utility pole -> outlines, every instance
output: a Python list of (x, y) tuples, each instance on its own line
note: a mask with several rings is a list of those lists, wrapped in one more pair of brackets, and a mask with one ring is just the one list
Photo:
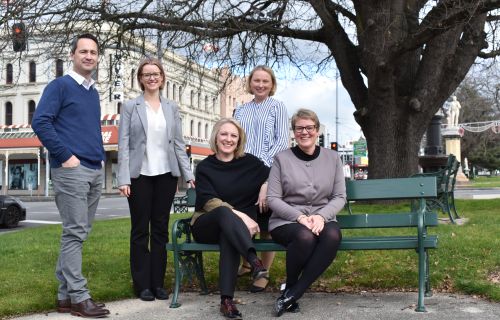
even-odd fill
[(338, 84), (339, 74), (338, 69), (337, 67), (336, 74), (336, 104), (335, 102), (336, 108), (336, 112), (335, 131), (335, 142), (336, 140), (338, 144), (339, 142), (338, 127), (339, 123), (338, 116)]

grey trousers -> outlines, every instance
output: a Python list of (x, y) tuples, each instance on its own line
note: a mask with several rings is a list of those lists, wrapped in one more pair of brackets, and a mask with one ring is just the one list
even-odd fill
[(59, 257), (56, 267), (56, 277), (59, 282), (58, 299), (62, 300), (70, 298), (72, 303), (78, 303), (90, 298), (89, 290), (86, 285), (87, 281), (82, 274), (82, 253), (83, 243), (87, 238), (91, 229), (98, 203), (102, 190), (104, 174), (102, 169), (91, 169), (80, 165), (74, 168), (55, 168), (51, 169), (52, 180), (55, 193), (55, 199), (62, 221), (62, 232)]

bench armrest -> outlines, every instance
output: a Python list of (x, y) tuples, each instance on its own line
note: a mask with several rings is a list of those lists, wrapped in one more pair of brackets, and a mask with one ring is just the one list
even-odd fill
[(184, 219), (179, 219), (174, 222), (172, 226), (171, 233), (172, 243), (175, 247), (177, 244), (179, 239), (185, 237), (185, 242), (192, 242), (191, 228), (190, 221), (191, 223), (191, 218), (188, 218)]

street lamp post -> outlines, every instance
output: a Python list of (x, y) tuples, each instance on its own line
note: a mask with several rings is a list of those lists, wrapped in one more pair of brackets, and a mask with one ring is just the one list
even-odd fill
[(335, 142), (336, 140), (338, 144), (339, 143), (338, 128), (339, 121), (338, 120), (338, 80), (339, 76), (338, 69), (336, 71), (336, 104), (335, 102), (336, 108), (336, 113), (335, 130)]

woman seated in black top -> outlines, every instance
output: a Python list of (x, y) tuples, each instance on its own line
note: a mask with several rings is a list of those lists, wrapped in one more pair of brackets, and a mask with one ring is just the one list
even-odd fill
[(193, 236), (198, 243), (219, 244), (220, 248), (219, 273), (219, 285), (221, 296), (221, 302), (220, 311), (225, 317), (233, 319), (241, 319), (241, 314), (234, 304), (233, 299), (239, 264), (241, 256), (245, 257), (252, 267), (252, 274), (254, 281), (268, 276), (268, 272), (257, 257), (252, 241), (252, 236), (259, 232), (259, 225), (255, 222), (258, 208), (257, 203), (260, 189), (265, 186), (269, 170), (262, 161), (250, 154), (244, 154), (245, 140), (245, 133), (235, 119), (223, 118), (215, 124), (210, 140), (210, 145), (215, 154), (208, 157), (199, 163), (196, 170), (196, 198), (195, 213), (191, 222)]

